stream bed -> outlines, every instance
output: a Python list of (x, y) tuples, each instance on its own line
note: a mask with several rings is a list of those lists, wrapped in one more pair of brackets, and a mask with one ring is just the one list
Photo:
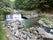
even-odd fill
[[(37, 23), (37, 21), (41, 20), (39, 19), (37, 18), (39, 17), (32, 18), (34, 17), (26, 19), (21, 17), (22, 16), (21, 13), (19, 18), (18, 15), (14, 15), (14, 14), (11, 16), (10, 17), (11, 13), (7, 18), (7, 20), (5, 20), (5, 26), (11, 36), (11, 40), (53, 40), (53, 28), (50, 28), (46, 27), (40, 23)], [(17, 14), (17, 10), (15, 13)], [(10, 40), (10, 39), (9, 38), (9, 40)]]

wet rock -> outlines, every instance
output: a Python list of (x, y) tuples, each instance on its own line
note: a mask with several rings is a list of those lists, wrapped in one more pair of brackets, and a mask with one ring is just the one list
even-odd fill
[[(26, 28), (27, 31), (24, 31), (23, 28), (24, 28), (22, 24), (18, 24), (20, 23), (17, 21), (12, 21), (14, 22), (10, 22), (7, 24), (7, 28), (8, 28), (10, 32), (10, 36), (11, 34), (13, 39), (11, 40), (46, 40), (53, 39), (53, 34), (49, 33), (44, 30), (44, 28), (42, 28), (38, 26), (37, 26)], [(50, 31), (53, 32), (53, 30)], [(44, 38), (49, 38), (47, 39)], [(42, 24), (43, 24), (43, 23), (42, 22)]]
[(43, 38), (43, 40), (53, 40), (53, 39), (47, 38)]
[(53, 35), (51, 33), (47, 33), (43, 28), (37, 28), (37, 30), (38, 30), (40, 35), (44, 38), (49, 38), (53, 39)]

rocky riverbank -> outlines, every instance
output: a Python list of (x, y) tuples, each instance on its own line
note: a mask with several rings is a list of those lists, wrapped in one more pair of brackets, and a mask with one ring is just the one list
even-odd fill
[[(21, 22), (17, 20), (18, 21), (8, 21), (6, 25), (5, 26), (11, 36), (11, 40), (53, 40), (53, 34), (46, 32), (44, 28), (43, 27), (45, 26), (39, 25), (41, 24), (35, 25), (34, 26), (27, 28), (28, 27), (24, 27), (23, 23), (22, 25)], [(10, 39), (9, 38), (9, 40), (10, 40)]]
[[(24, 20), (21, 21), (21, 20), (19, 21), (19, 20), (13, 21), (12, 19), (11, 21), (7, 21), (5, 22), (5, 27), (6, 27), (6, 29), (9, 32), (7, 33), (7, 40), (53, 40), (53, 19), (51, 17), (44, 16), (45, 14), (42, 15), (38, 13), (35, 13), (35, 11), (34, 12), (25, 12), (25, 13), (23, 11), (21, 13), (24, 13), (24, 15), (23, 16), (26, 17), (27, 19), (21, 18), (24, 19)], [(31, 25), (33, 25), (32, 27)], [(28, 13), (28, 14), (27, 14)], [(33, 23), (32, 22), (33, 22)], [(31, 23), (32, 23), (32, 24)], [(30, 26), (29, 25), (30, 25)]]

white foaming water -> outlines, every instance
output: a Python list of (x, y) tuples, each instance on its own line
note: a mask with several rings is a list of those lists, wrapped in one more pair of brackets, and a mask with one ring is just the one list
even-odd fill
[(16, 21), (17, 20), (21, 20), (19, 21), (23, 20), (21, 17), (21, 15), (19, 11), (15, 10), (14, 11), (15, 14), (12, 14), (6, 15), (6, 19), (7, 21), (11, 20)]

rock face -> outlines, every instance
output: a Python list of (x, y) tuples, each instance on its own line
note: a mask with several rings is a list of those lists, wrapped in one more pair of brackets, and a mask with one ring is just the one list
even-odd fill
[(21, 21), (16, 20), (18, 21), (9, 21), (6, 26), (7, 30), (9, 30), (9, 32), (12, 37), (11, 36), (12, 39), (10, 40), (53, 40), (53, 35), (52, 34), (45, 31), (44, 28), (43, 28), (39, 26), (35, 26), (28, 28), (23, 27), (23, 25), (19, 22)]

